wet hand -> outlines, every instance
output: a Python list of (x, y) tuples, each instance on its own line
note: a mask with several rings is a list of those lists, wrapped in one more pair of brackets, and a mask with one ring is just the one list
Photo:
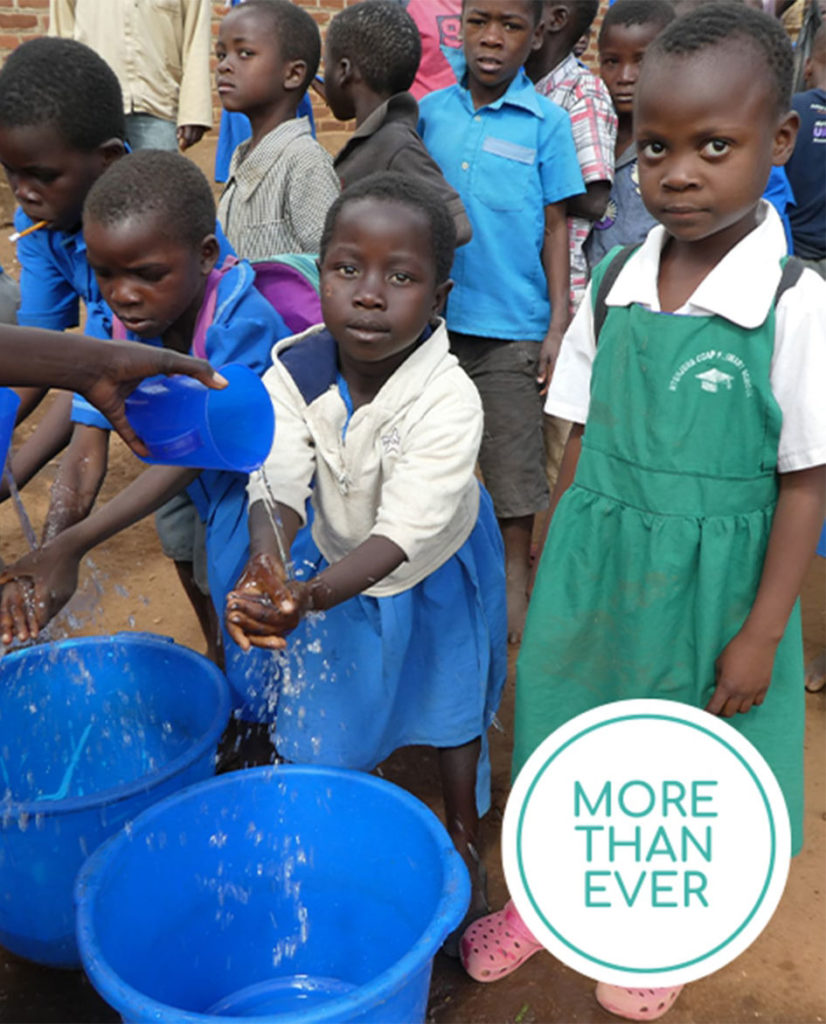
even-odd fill
[(735, 636), (724, 649), (715, 663), (715, 690), (706, 708), (710, 713), (724, 717), (731, 717), (738, 713), (743, 713), (763, 703), (770, 684), (777, 647), (776, 642), (763, 636), (753, 636), (745, 626)]
[(272, 649), (282, 649), (287, 646), (283, 636), (295, 628), (310, 604), (309, 588), (306, 584), (286, 580), (282, 563), (270, 554), (259, 554), (250, 559), (235, 587), (227, 596), (225, 619), (228, 631), (232, 639), (245, 651), (254, 646)]
[(0, 572), (0, 640), (7, 645), (16, 640), (23, 642), (37, 638), (40, 631), (68, 601), (77, 587), (79, 558), (72, 553), (60, 555), (53, 546), (46, 546), (24, 557)]

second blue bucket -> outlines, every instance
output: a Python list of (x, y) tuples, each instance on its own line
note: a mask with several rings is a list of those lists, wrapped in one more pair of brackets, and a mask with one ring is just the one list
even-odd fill
[(336, 1022), (419, 1022), (424, 1021), (433, 957), (449, 932), (461, 922), (469, 901), (470, 887), (467, 871), (440, 822), (422, 802), (388, 782), (363, 773), (313, 767), (283, 766), (232, 773), (189, 788), (152, 807), (88, 860), (77, 881), (78, 939), (85, 968), (97, 991), (128, 1021), (200, 1024), (232, 1017), (274, 1024), (332, 1024)]

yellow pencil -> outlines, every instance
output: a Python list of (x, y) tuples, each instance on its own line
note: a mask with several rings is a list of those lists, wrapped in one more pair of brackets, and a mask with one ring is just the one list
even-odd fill
[(31, 225), (22, 231), (11, 234), (8, 238), (8, 242), (16, 242), (21, 238), (45, 227), (49, 222), (45, 220), (41, 220), (41, 221)]

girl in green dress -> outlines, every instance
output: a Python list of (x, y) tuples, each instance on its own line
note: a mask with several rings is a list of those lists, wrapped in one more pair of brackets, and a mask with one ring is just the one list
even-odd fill
[[(517, 665), (514, 775), (546, 735), (579, 713), (617, 699), (648, 697), (674, 699), (726, 717), (760, 750), (777, 776), (788, 805), (795, 853), (802, 842), (803, 662), (797, 597), (823, 521), (826, 474), (826, 407), (821, 392), (826, 373), (826, 286), (813, 272), (784, 264), (785, 242), (779, 218), (761, 198), (771, 166), (785, 163), (794, 146), (798, 118), (789, 111), (793, 54), (775, 19), (745, 7), (707, 5), (667, 27), (646, 53), (637, 89), (634, 119), (642, 198), (659, 223), (620, 270), (610, 254), (598, 267), (586, 298), (563, 344), (545, 410), (573, 421)], [(481, 982), (502, 978), (539, 949), (512, 904), (467, 929), (460, 948), (467, 971)], [(680, 988), (634, 992), (600, 982), (596, 997), (606, 1009), (631, 1019), (654, 1019), (669, 1009)]]

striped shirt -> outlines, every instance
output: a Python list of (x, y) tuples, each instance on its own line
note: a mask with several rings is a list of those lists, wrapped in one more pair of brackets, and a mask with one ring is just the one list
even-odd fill
[(329, 154), (312, 136), (308, 118), (287, 120), (265, 136), (253, 147), (250, 140), (241, 143), (233, 153), (227, 182), (218, 206), (218, 218), (230, 243), (240, 258), (258, 260), (284, 253), (317, 252), (327, 210), (339, 193), (340, 185)]
[[(614, 155), (617, 127), (617, 119), (610, 96), (602, 81), (585, 68), (571, 54), (536, 84), (536, 89), (568, 112), (571, 119), (574, 142), (584, 183), (602, 180), (612, 182), (614, 174)], [(568, 217), (571, 266), (571, 304), (575, 312), (584, 293), (588, 275), (583, 246), (592, 226), (592, 222), (582, 217)]]

